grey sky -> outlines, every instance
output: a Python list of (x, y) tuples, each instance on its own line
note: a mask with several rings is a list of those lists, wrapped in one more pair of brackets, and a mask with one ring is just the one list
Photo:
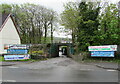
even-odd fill
[(58, 12), (59, 13), (61, 13), (62, 12), (64, 8), (63, 9), (63, 4), (70, 1), (76, 1), (74, 0), (1, 0), (0, 2), (3, 3), (13, 4), (17, 4), (30, 3), (39, 4), (48, 8), (50, 8)]
[[(8, 3), (8, 4), (23, 4), (23, 3), (34, 3), (34, 4), (39, 4), (48, 8), (50, 8), (58, 12), (58, 13), (61, 13), (64, 10), (63, 4), (69, 2), (69, 1), (73, 1), (73, 2), (80, 1), (80, 0), (1, 0), (0, 2), (2, 3)], [(119, 0), (102, 0), (102, 1), (110, 1), (110, 2), (113, 2), (115, 3), (118, 2)], [(94, 1), (94, 0), (89, 0), (89, 1)], [(88, 1), (88, 0), (87, 0)]]

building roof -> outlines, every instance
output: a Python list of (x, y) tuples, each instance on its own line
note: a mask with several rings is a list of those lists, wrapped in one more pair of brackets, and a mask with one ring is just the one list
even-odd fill
[(0, 31), (1, 31), (8, 19), (11, 15), (12, 14), (0, 14)]
[(8, 17), (10, 14), (1, 14), (0, 17), (0, 31), (2, 27), (2, 25), (3, 25), (5, 21)]
[(14, 20), (13, 19), (12, 14), (0, 14), (0, 33), (4, 27), (4, 26), (8, 20), (10, 18), (11, 18), (16, 29), (19, 35), (20, 38), (20, 35), (16, 24)]
[(10, 14), (2, 14), (2, 24), (3, 24), (9, 15)]

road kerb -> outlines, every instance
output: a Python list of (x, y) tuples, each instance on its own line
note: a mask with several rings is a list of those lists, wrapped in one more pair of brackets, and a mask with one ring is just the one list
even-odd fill
[(120, 69), (118, 68), (110, 68), (100, 65), (96, 64), (94, 65), (100, 68), (107, 69), (117, 70), (120, 71)]

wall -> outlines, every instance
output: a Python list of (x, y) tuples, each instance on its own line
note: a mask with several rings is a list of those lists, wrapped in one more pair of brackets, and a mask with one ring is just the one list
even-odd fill
[(20, 43), (20, 38), (16, 29), (11, 18), (9, 18), (5, 25), (4, 26), (4, 27), (0, 33), (0, 53), (1, 55), (4, 51), (4, 44), (20, 44), (21, 42)]

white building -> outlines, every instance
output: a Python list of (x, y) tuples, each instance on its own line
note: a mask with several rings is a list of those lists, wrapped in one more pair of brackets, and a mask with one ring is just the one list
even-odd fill
[(1, 23), (0, 28), (0, 54), (1, 54), (5, 53), (4, 48), (4, 44), (21, 44), (19, 33), (16, 25), (11, 15), (12, 14), (3, 14), (1, 15), (0, 16), (0, 25)]

